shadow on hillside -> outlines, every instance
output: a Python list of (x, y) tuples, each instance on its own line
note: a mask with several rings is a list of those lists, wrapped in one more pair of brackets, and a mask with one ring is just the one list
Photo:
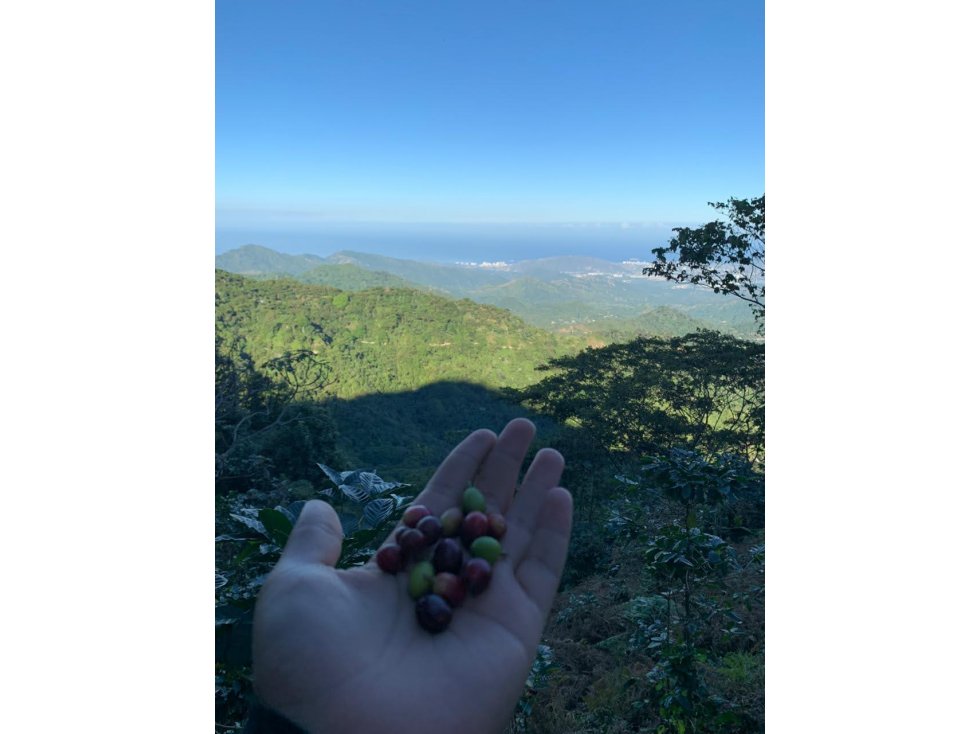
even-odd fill
[(552, 419), (521, 407), (514, 395), (468, 382), (445, 381), (431, 384), (411, 391), (392, 393), (374, 393), (347, 400), (335, 399), (329, 401), (337, 422), (339, 447), (358, 467), (375, 469), (385, 479), (404, 481), (421, 487), (437, 466), (455, 445), (475, 429), (488, 428), (497, 433), (513, 418), (525, 417), (535, 421), (538, 431), (533, 450), (545, 445), (555, 437), (557, 427)]

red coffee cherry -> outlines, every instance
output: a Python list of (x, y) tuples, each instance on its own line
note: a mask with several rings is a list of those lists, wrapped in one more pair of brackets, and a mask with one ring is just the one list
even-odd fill
[(466, 587), (462, 579), (455, 574), (443, 572), (435, 575), (432, 587), (432, 592), (446, 599), (452, 607), (457, 607), (464, 601), (466, 593)]
[(498, 513), (490, 513), (487, 515), (489, 528), (489, 534), (497, 539), (501, 539), (505, 533), (507, 528), (506, 520), (502, 514)]
[(400, 545), (393, 543), (387, 543), (378, 550), (376, 558), (377, 563), (380, 568), (387, 573), (396, 574), (403, 568), (404, 562), (403, 552)]
[(461, 536), (463, 540), (467, 545), (477, 538), (488, 534), (488, 520), (485, 514), (479, 511), (474, 511), (467, 514), (463, 521), (461, 529)]
[(424, 534), (419, 530), (415, 528), (407, 528), (401, 535), (399, 539), (399, 544), (406, 554), (411, 554), (416, 553), (422, 549), (427, 545), (427, 540)]
[(410, 528), (414, 528), (421, 519), (431, 514), (429, 510), (423, 505), (412, 505), (406, 509), (402, 518), (404, 525)]
[(470, 592), (475, 596), (479, 595), (488, 587), (492, 574), (491, 564), (483, 558), (473, 558), (465, 563), (463, 570), (463, 577)]

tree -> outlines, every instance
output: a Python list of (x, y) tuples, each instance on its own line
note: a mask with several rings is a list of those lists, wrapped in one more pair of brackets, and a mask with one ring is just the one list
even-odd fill
[(549, 372), (549, 376), (521, 392), (525, 404), (570, 425), (582, 428), (587, 436), (613, 455), (661, 455), (676, 446), (707, 453), (735, 452), (752, 461), (761, 457), (764, 440), (764, 346), (714, 331), (700, 331), (671, 339), (639, 338), (627, 343), (586, 350), (578, 355), (554, 359), (538, 369)]
[(333, 453), (337, 427), (328, 408), (310, 401), (336, 382), (325, 363), (311, 350), (288, 351), (257, 368), (241, 337), (227, 340), (217, 333), (215, 339), (215, 474), (219, 491), (269, 484), (277, 474), (303, 479), (317, 459), (325, 458), (324, 452)]
[(765, 195), (752, 199), (730, 199), (724, 203), (709, 202), (711, 206), (724, 214), (728, 221), (716, 220), (697, 228), (673, 228), (675, 234), (668, 246), (652, 249), (655, 261), (643, 270), (644, 275), (662, 277), (678, 283), (688, 283), (710, 287), (714, 292), (732, 295), (747, 302), (750, 306), (761, 331), (764, 327), (765, 297), (765, 261), (764, 257), (765, 237)]

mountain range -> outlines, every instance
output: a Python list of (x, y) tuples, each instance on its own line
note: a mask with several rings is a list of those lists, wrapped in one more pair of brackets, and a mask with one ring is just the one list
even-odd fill
[(643, 334), (675, 336), (700, 328), (713, 328), (747, 337), (755, 336), (755, 323), (746, 304), (699, 287), (685, 286), (643, 276), (641, 261), (615, 262), (592, 257), (570, 256), (508, 262), (461, 262), (452, 264), (417, 261), (344, 250), (328, 256), (283, 254), (257, 245), (248, 245), (216, 256), (216, 268), (257, 279), (290, 278), (305, 283), (329, 285), (342, 290), (356, 291), (371, 288), (409, 288), (454, 298), (462, 298), (507, 309), (530, 324), (550, 331), (590, 335), (602, 343)]

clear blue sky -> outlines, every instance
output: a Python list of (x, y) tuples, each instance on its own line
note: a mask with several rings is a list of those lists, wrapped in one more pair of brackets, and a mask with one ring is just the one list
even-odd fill
[(400, 0), (288, 1), (218, 0), (216, 51), (216, 195), (219, 251), (260, 239), (262, 232), (316, 233), (360, 226), (363, 231), (388, 231), (395, 223), (453, 223), (454, 227), (561, 222), (627, 222), (694, 223), (714, 217), (706, 202), (764, 192), (764, 5), (756, 0), (608, 1), (486, 0), (435, 2)]

